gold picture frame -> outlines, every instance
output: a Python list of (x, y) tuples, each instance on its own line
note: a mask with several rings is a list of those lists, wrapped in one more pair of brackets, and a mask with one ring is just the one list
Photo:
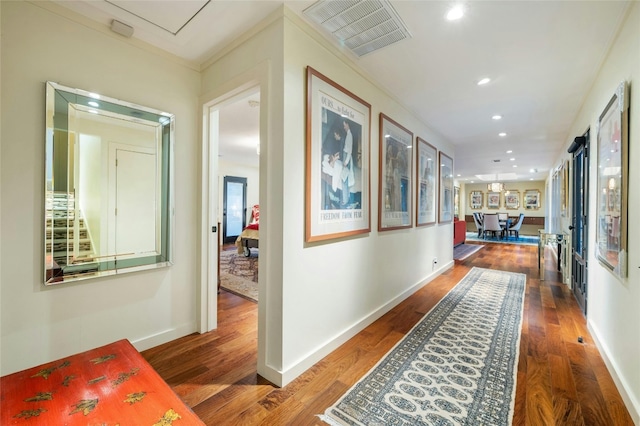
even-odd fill
[(504, 197), (505, 199), (505, 208), (508, 209), (512, 210), (516, 210), (520, 208), (520, 195), (519, 191), (511, 190), (507, 192), (506, 192)]
[(524, 193), (523, 200), (524, 198), (524, 208), (527, 210), (538, 210), (540, 207), (540, 191), (536, 189), (527, 189)]
[(484, 192), (482, 191), (470, 191), (469, 196), (469, 204), (470, 208), (475, 210), (480, 209), (482, 209), (484, 204)]

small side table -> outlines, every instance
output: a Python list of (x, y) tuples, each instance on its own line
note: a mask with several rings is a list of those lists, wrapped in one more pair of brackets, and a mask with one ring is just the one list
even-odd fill
[(544, 280), (545, 246), (551, 243), (556, 243), (558, 256), (557, 261), (558, 269), (562, 274), (562, 281), (565, 282), (565, 276), (567, 268), (567, 244), (569, 236), (563, 232), (547, 232), (543, 229), (538, 230), (539, 235), (538, 256), (538, 265), (540, 277), (540, 280)]

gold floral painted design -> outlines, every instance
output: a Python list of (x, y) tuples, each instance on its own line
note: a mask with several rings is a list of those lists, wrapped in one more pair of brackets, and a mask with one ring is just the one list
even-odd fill
[(116, 355), (114, 354), (108, 354), (110, 355), (105, 355), (101, 357), (100, 357), (90, 360), (93, 364), (97, 365), (116, 358)]
[(39, 372), (32, 376), (31, 375), (32, 378), (41, 377), (45, 379), (49, 379), (47, 378), (58, 368), (54, 366), (44, 369), (40, 370)]
[(76, 378), (76, 376), (74, 375), (70, 375), (65, 377), (62, 383), (63, 386), (68, 387), (71, 381), (72, 380)]
[(123, 401), (126, 402), (132, 405), (137, 402), (140, 402), (146, 396), (146, 392), (136, 392), (138, 393), (133, 393), (127, 394), (127, 398)]
[(90, 380), (87, 382), (89, 385), (95, 384), (102, 381), (106, 379), (106, 376), (103, 375), (103, 376), (98, 377)]
[(31, 375), (32, 378), (41, 377), (45, 379), (49, 379), (48, 378), (52, 373), (58, 369), (67, 367), (71, 365), (70, 361), (67, 360), (57, 366), (52, 366), (48, 368), (40, 370), (39, 372), (32, 376)]
[(172, 425), (174, 421), (180, 419), (181, 417), (179, 414), (172, 409), (169, 409), (157, 423), (153, 424), (153, 426), (167, 426)]
[(76, 414), (74, 413), (82, 412), (85, 416), (95, 409), (99, 401), (97, 398), (90, 400), (81, 400), (73, 406), (76, 408), (68, 415)]
[(17, 414), (12, 417), (17, 418), (23, 418), (28, 419), (32, 417), (37, 417), (41, 414), (47, 411), (46, 409), (42, 408), (37, 408), (39, 409), (29, 410), (24, 410)]
[(112, 381), (112, 387), (116, 387), (121, 384), (128, 380), (132, 376), (136, 375), (138, 373), (139, 369), (140, 368), (134, 368), (129, 372), (124, 372), (119, 374), (118, 378)]
[(35, 395), (35, 396), (28, 398), (24, 399), (25, 402), (35, 402), (48, 400), (52, 400), (53, 398), (53, 393), (51, 392), (40, 392)]

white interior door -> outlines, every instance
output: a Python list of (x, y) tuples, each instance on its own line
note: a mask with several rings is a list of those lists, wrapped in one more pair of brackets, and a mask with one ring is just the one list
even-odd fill
[(116, 149), (116, 224), (115, 253), (120, 254), (156, 252), (156, 211), (157, 199), (156, 166), (157, 162), (155, 153), (118, 149)]

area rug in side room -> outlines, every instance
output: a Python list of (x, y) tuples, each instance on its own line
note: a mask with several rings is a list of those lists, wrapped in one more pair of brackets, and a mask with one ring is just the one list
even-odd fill
[(220, 286), (224, 289), (257, 302), (258, 298), (258, 253), (257, 249), (253, 250), (250, 258), (237, 253), (235, 249), (229, 250), (224, 250), (220, 252)]
[(241, 277), (226, 273), (221, 272), (220, 277), (220, 286), (225, 290), (233, 293), (242, 297), (244, 297), (256, 302), (258, 301), (258, 283), (246, 279)]
[(526, 275), (474, 267), (390, 352), (319, 418), (332, 425), (511, 425), (515, 398), (517, 369), (523, 312)]
[(454, 251), (453, 256), (454, 260), (464, 260), (484, 247), (484, 245), (474, 244), (464, 244), (464, 243), (454, 247)]

